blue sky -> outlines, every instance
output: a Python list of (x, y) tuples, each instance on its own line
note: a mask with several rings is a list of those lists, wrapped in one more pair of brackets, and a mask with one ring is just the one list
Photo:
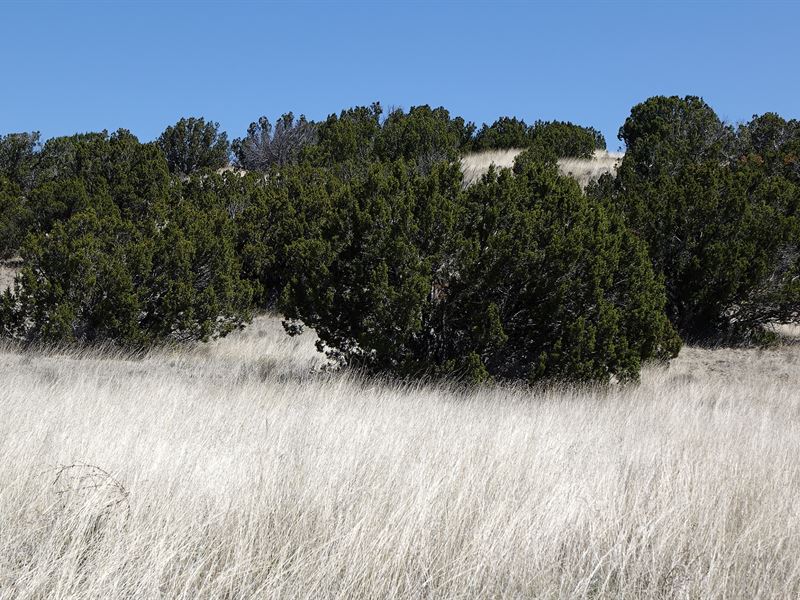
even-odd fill
[(595, 126), (606, 135), (610, 149), (618, 148), (617, 131), (634, 104), (656, 94), (702, 95), (724, 119), (735, 122), (768, 111), (800, 119), (800, 2), (435, 2), (11, 2), (0, 0), (0, 62), (3, 84), (0, 94), (0, 132), (39, 130), (44, 137), (124, 127), (148, 141), (182, 116), (202, 116), (219, 122), (232, 138), (241, 136), (249, 123), (264, 113), (271, 118), (290, 110), (317, 120), (343, 108), (379, 100), (385, 106), (440, 105), (479, 124), (502, 115), (516, 115), (530, 122), (539, 119), (560, 119)]

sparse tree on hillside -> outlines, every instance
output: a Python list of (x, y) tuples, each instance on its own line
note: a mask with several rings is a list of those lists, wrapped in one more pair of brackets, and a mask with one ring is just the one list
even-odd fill
[(341, 111), (340, 115), (332, 114), (317, 126), (318, 144), (307, 146), (303, 154), (303, 160), (317, 166), (337, 166), (342, 173), (360, 172), (364, 166), (375, 160), (375, 143), (381, 131), (381, 117), (383, 110), (379, 102), (375, 102), (368, 106), (360, 106)]
[(558, 158), (572, 157), (579, 158), (590, 158), (595, 150), (606, 150), (606, 143), (602, 134), (594, 128), (581, 126), (568, 122), (553, 121), (549, 122), (538, 121), (529, 128), (530, 145), (551, 153)]

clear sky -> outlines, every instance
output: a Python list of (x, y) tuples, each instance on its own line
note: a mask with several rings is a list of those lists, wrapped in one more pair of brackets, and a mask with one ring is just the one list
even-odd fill
[(40, 130), (43, 137), (124, 127), (148, 141), (182, 116), (201, 116), (219, 122), (232, 139), (243, 135), (248, 124), (264, 114), (272, 118), (290, 110), (317, 120), (343, 108), (379, 100), (385, 106), (440, 105), (480, 125), (501, 115), (514, 115), (528, 120), (559, 119), (597, 127), (606, 135), (610, 150), (619, 147), (616, 132), (634, 104), (656, 94), (702, 95), (724, 119), (735, 122), (768, 111), (800, 119), (800, 2), (480, 2), (476, 1), (382, 2), (11, 2), (0, 0), (0, 132)]

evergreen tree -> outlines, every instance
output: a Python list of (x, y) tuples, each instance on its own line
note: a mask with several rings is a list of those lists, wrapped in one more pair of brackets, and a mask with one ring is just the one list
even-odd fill
[(175, 125), (168, 127), (160, 136), (157, 143), (166, 157), (170, 172), (183, 176), (187, 176), (201, 169), (209, 169), (214, 170), (224, 167), (228, 164), (230, 149), (226, 132), (219, 132), (219, 124), (215, 122), (207, 122), (202, 118), (189, 117), (180, 119)]

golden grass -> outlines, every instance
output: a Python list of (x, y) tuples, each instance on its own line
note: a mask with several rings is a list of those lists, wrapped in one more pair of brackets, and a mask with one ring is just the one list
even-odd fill
[(262, 318), (251, 328), (221, 342), (173, 353), (161, 351), (136, 360), (106, 353), (22, 353), (5, 346), (0, 357), (0, 598), (797, 598), (800, 587), (800, 345), (762, 351), (685, 349), (670, 368), (647, 367), (639, 387), (592, 391), (562, 388), (540, 393), (497, 387), (467, 393), (438, 385), (402, 386), (353, 376), (314, 373), (321, 363), (309, 337), (285, 338), (276, 319)]

